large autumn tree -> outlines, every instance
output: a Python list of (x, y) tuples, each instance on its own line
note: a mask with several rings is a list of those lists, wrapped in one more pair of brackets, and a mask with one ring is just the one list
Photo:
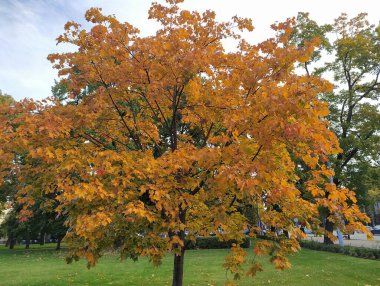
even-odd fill
[[(243, 201), (256, 206), (263, 224), (288, 231), (290, 238), (270, 233), (274, 240), (255, 243), (256, 254), (270, 254), (271, 260), (279, 270), (289, 266), (286, 255), (298, 249), (298, 241), (303, 235), (293, 221), (297, 218), (314, 227), (318, 226), (318, 205), (330, 208), (331, 218), (337, 221), (345, 218), (349, 223), (347, 227), (363, 229), (358, 220), (366, 218), (357, 210), (353, 193), (346, 189), (337, 190), (327, 179), (333, 173), (325, 165), (328, 156), (340, 152), (336, 138), (327, 128), (328, 122), (322, 118), (328, 114), (327, 104), (317, 99), (317, 94), (331, 91), (331, 84), (317, 77), (297, 75), (294, 70), (297, 63), (305, 61), (310, 57), (317, 42), (311, 41), (301, 48), (288, 44), (293, 22), (289, 21), (273, 26), (277, 36), (254, 46), (240, 38), (239, 32), (252, 29), (251, 20), (236, 17), (226, 22), (217, 22), (213, 11), (201, 13), (179, 9), (180, 0), (168, 0), (164, 5), (153, 3), (148, 17), (159, 22), (161, 27), (154, 36), (142, 37), (137, 29), (127, 23), (121, 23), (113, 16), (104, 16), (98, 8), (87, 11), (86, 19), (94, 25), (88, 32), (75, 22), (66, 23), (64, 34), (58, 38), (58, 43), (67, 43), (77, 48), (73, 52), (49, 55), (62, 78), (61, 83), (69, 93), (69, 98), (60, 97), (52, 102), (23, 102), (29, 111), (16, 127), (7, 120), (5, 147), (24, 149), (30, 163), (22, 167), (23, 172), (42, 174), (38, 178), (38, 192), (53, 193), (60, 204), (56, 211), (68, 216), (67, 223), (70, 229), (66, 237), (72, 249), (70, 259), (84, 257), (92, 267), (104, 251), (116, 247), (122, 258), (136, 258), (147, 255), (157, 265), (168, 251), (174, 254), (173, 286), (183, 285), (183, 266), (187, 241), (214, 231), (220, 240), (237, 240), (226, 260), (225, 267), (238, 278), (244, 273), (245, 251), (239, 246), (248, 220), (236, 204)], [(298, 180), (294, 163), (301, 160), (308, 167), (309, 177), (305, 185), (313, 200), (304, 200), (296, 186)], [(36, 194), (36, 189), (27, 184), (19, 193), (26, 217)], [(237, 44), (236, 52), (226, 52), (222, 43), (225, 38), (234, 38)], [(262, 268), (257, 261), (251, 261), (247, 275), (253, 275)], [(42, 164), (40, 168), (31, 167), (36, 160)]]
[[(330, 112), (328, 118), (331, 123), (331, 128), (339, 139), (341, 150), (338, 154), (330, 158), (335, 174), (334, 181), (335, 185), (348, 187), (356, 192), (362, 206), (371, 201), (368, 196), (368, 192), (373, 189), (373, 181), (378, 185), (380, 155), (380, 117), (379, 106), (380, 84), (380, 26), (371, 25), (366, 18), (366, 14), (362, 13), (351, 19), (345, 14), (340, 15), (332, 25), (319, 25), (309, 17), (307, 13), (298, 13), (296, 28), (291, 35), (291, 42), (301, 48), (306, 42), (314, 38), (319, 38), (322, 44), (313, 57), (302, 63), (306, 74), (325, 75), (334, 81), (334, 91), (321, 94), (321, 98), (330, 103)], [(332, 231), (335, 224), (327, 219), (326, 224), (327, 230)], [(325, 243), (332, 243), (331, 239), (325, 236)], [(331, 53), (330, 62), (326, 61), (327, 53)]]

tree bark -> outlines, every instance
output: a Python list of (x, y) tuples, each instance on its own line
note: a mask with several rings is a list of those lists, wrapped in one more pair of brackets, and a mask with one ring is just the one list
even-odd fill
[(41, 232), (40, 234), (39, 243), (41, 246), (45, 244), (45, 232)]
[(57, 240), (56, 250), (60, 250), (61, 249), (61, 245), (62, 237), (58, 237)]
[[(182, 242), (176, 245), (180, 249), (179, 253), (175, 253), (174, 255), (173, 276), (172, 286), (182, 286), (183, 284), (184, 263), (185, 247), (185, 239), (186, 235), (184, 230), (180, 230), (177, 234), (181, 241)], [(183, 210), (181, 204), (179, 207), (179, 218), (180, 222), (184, 224), (186, 221), (186, 210)]]
[[(334, 225), (335, 224), (331, 222), (327, 219), (326, 218), (325, 230), (332, 233), (333, 231)], [(329, 244), (334, 244), (334, 243), (325, 233), (324, 238), (324, 244), (331, 245)]]
[(9, 238), (9, 249), (14, 249), (15, 244), (15, 240), (13, 234), (11, 234)]
[(30, 234), (28, 230), (26, 234), (25, 245), (25, 249), (29, 249), (30, 245)]
[(185, 246), (181, 247), (180, 255), (175, 254), (174, 257), (173, 277), (172, 286), (182, 286), (183, 284), (183, 276), (184, 266), (184, 262)]
[[(331, 215), (330, 211), (327, 209), (326, 221), (325, 226), (325, 231), (332, 233), (333, 233), (334, 227), (334, 223), (332, 222), (328, 219), (329, 215)], [(334, 171), (336, 175), (335, 177), (330, 176), (330, 182), (331, 184), (335, 184), (337, 188), (339, 186), (340, 182), (337, 175), (338, 173), (337, 169), (335, 167)], [(328, 235), (324, 234), (324, 244), (329, 245), (334, 244), (334, 243)], [(338, 163), (337, 166), (339, 166), (341, 159), (342, 158), (338, 158)], [(326, 192), (326, 199), (328, 195)], [(339, 153), (338, 157), (341, 155)]]

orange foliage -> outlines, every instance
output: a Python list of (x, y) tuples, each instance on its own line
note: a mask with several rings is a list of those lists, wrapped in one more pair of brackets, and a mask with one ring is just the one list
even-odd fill
[[(316, 41), (299, 50), (287, 42), (293, 23), (289, 21), (273, 27), (279, 35), (254, 46), (240, 38), (239, 31), (253, 28), (250, 20), (235, 17), (231, 22), (217, 22), (213, 11), (201, 13), (180, 10), (175, 0), (169, 5), (153, 4), (148, 16), (162, 23), (162, 27), (154, 36), (142, 37), (137, 29), (128, 23), (121, 23), (112, 16), (104, 16), (99, 9), (89, 9), (85, 18), (94, 25), (88, 32), (75, 23), (68, 23), (64, 34), (58, 38), (58, 43), (69, 43), (78, 49), (74, 52), (50, 55), (49, 59), (69, 88), (71, 99), (77, 99), (78, 104), (24, 101), (13, 107), (1, 107), (1, 134), (1, 162), (10, 162), (10, 153), (27, 151), (27, 163), (20, 172), (37, 174), (39, 189), (19, 191), (22, 197), (32, 196), (36, 192), (58, 192), (59, 212), (68, 212), (70, 231), (66, 237), (72, 244), (74, 257), (85, 256), (93, 266), (103, 250), (117, 244), (123, 257), (150, 256), (157, 264), (168, 250), (178, 254), (184, 246), (185, 230), (190, 238), (216, 232), (220, 239), (241, 241), (244, 236), (241, 231), (247, 224), (247, 219), (237, 208), (240, 201), (258, 206), (263, 223), (289, 231), (290, 240), (260, 243), (255, 248), (255, 254), (269, 253), (276, 268), (282, 269), (289, 266), (286, 255), (299, 249), (298, 241), (302, 236), (294, 222), (295, 218), (317, 228), (317, 209), (319, 205), (327, 206), (339, 219), (343, 217), (358, 228), (363, 228), (357, 221), (366, 218), (358, 210), (352, 193), (329, 185), (330, 170), (324, 166), (327, 156), (339, 152), (338, 142), (323, 118), (328, 112), (327, 104), (318, 100), (317, 93), (331, 91), (331, 84), (319, 78), (297, 75), (294, 70), (295, 65), (311, 55)], [(305, 200), (296, 186), (295, 160), (302, 160), (310, 169), (311, 179), (306, 183), (312, 200)], [(241, 266), (245, 261), (245, 251), (236, 245), (224, 265), (238, 276), (243, 273)], [(237, 52), (226, 53), (221, 41), (226, 38), (235, 38), (239, 43)], [(255, 262), (247, 273), (252, 275), (261, 270), (261, 266)], [(80, 92), (91, 85), (93, 90), (80, 99)], [(10, 118), (3, 114), (19, 114)], [(329, 196), (324, 194), (329, 187)], [(31, 164), (37, 160), (42, 164)]]

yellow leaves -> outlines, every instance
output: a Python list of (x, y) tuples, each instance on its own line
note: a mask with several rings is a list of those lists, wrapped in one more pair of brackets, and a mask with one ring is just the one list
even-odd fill
[(63, 150), (58, 148), (58, 149), (55, 150), (55, 156), (56, 160), (61, 162), (62, 161), (64, 157), (62, 156), (64, 156), (64, 152)]
[(319, 115), (322, 117), (326, 117), (330, 112), (328, 108), (328, 104), (327, 102), (323, 102), (320, 106), (320, 109), (317, 111), (319, 111)]
[(135, 201), (137, 202), (132, 202), (127, 204), (124, 213), (125, 216), (136, 215), (137, 217), (146, 219), (150, 222), (151, 222), (155, 221), (155, 217), (152, 212), (151, 212), (146, 208), (145, 207), (144, 203), (140, 201)]
[(347, 197), (344, 191), (345, 190), (339, 189), (334, 189), (336, 190), (331, 190), (328, 192), (329, 194), (328, 198), (330, 199), (328, 200), (340, 202), (345, 202)]
[(228, 282), (227, 282), (223, 285), (226, 286), (235, 286), (238, 284), (234, 281), (230, 281)]
[(176, 245), (178, 245), (182, 247), (184, 246), (184, 242), (181, 238), (176, 235), (175, 235), (171, 237), (170, 238), (169, 242), (171, 246), (172, 247)]
[(276, 269), (283, 270), (291, 267), (291, 265), (286, 257), (280, 256), (274, 256), (271, 260), (271, 261), (275, 266)]
[(303, 54), (303, 55), (299, 57), (299, 61), (302, 63), (303, 63), (307, 62), (310, 58), (310, 55), (306, 53)]
[(112, 221), (112, 213), (107, 212), (99, 210), (93, 210), (91, 215), (82, 215), (78, 216), (75, 222), (75, 233), (84, 238), (90, 238), (97, 235), (100, 235), (100, 233), (96, 234), (98, 232), (103, 228), (109, 225)]
[(247, 276), (252, 276), (252, 277), (256, 275), (258, 271), (259, 272), (263, 271), (262, 265), (259, 263), (255, 261), (253, 261), (250, 265), (247, 272), (246, 273)]
[(162, 43), (163, 48), (166, 50), (170, 50), (172, 46), (173, 45), (169, 42), (166, 42)]
[(186, 0), (165, 0), (166, 2), (172, 4), (170, 5), (174, 5), (179, 4), (184, 2)]
[[(297, 241), (301, 241), (301, 240), (306, 238), (306, 235), (303, 231), (302, 232), (300, 228), (296, 227), (290, 233), (291, 239), (293, 239)], [(299, 244), (296, 246), (292, 246), (292, 251), (295, 252), (299, 250), (300, 249), (300, 245)]]
[[(326, 230), (325, 229), (324, 235), (325, 235), (332, 241), (336, 241), (337, 239), (337, 238), (333, 233)], [(330, 218), (329, 219), (331, 222)]]
[(70, 30), (71, 28), (78, 29), (80, 25), (77, 23), (72, 21), (68, 21), (64, 26), (65, 31), (66, 30)]
[(185, 22), (191, 19), (192, 19), (191, 14), (189, 11), (185, 10), (184, 10), (182, 11), (181, 11), (180, 15)]
[(54, 154), (50, 149), (51, 148), (46, 148), (45, 150), (45, 154), (46, 158), (51, 159), (53, 159), (55, 157)]
[(302, 157), (303, 160), (307, 165), (313, 169), (315, 169), (318, 163), (318, 161), (319, 161), (317, 156), (312, 156), (308, 154)]
[(95, 179), (91, 182), (87, 183), (83, 182), (74, 184), (71, 186), (65, 185), (61, 186), (67, 191), (62, 194), (62, 198), (68, 200), (67, 201), (80, 199), (88, 203), (94, 201), (100, 201), (102, 200), (107, 201), (107, 199), (114, 198), (115, 194), (111, 190), (107, 190), (105, 185), (97, 179)]
[(46, 162), (50, 163), (54, 161), (55, 158), (56, 160), (56, 156), (55, 154), (56, 152), (52, 146), (47, 146), (49, 147), (39, 147), (36, 149), (31, 149), (30, 152), (30, 156), (33, 158), (41, 158), (45, 160)]
[(186, 89), (189, 94), (189, 100), (192, 100), (190, 101), (196, 103), (199, 102), (201, 99), (201, 89), (202, 91), (201, 79), (198, 77), (194, 77), (194, 78), (190, 80), (186, 88)]
[(85, 16), (86, 20), (93, 23), (100, 23), (107, 20), (109, 18), (101, 14), (102, 9), (100, 8), (90, 8), (90, 9), (86, 11)]
[(250, 141), (243, 141), (241, 145), (245, 153), (251, 158), (252, 158), (257, 152), (258, 154), (259, 148), (261, 152), (262, 147), (259, 146), (262, 146), (258, 144)]
[(255, 245), (254, 246), (253, 250), (256, 255), (261, 256), (262, 256), (269, 253), (270, 249), (273, 247), (273, 243), (271, 241), (265, 240), (263, 241), (257, 241)]
[(309, 189), (308, 190), (312, 195), (314, 197), (323, 196), (325, 195), (325, 191), (322, 189), (316, 186), (311, 186), (307, 188)]
[(246, 260), (246, 257), (247, 253), (238, 245), (234, 244), (231, 249), (230, 253), (228, 255), (225, 259), (226, 261), (223, 265), (227, 270), (231, 271), (234, 275), (234, 279), (239, 279), (243, 272), (242, 265)]
[(232, 19), (234, 23), (236, 23), (241, 31), (245, 29), (249, 31), (249, 32), (253, 31), (254, 28), (252, 23), (252, 19), (248, 18), (243, 18), (236, 16), (235, 15)]
[(85, 252), (84, 256), (88, 263), (87, 266), (89, 268), (95, 266), (96, 260), (95, 256), (91, 253), (89, 252)]

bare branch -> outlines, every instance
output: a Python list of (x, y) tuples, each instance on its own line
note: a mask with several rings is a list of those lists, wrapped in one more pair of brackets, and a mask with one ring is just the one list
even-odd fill
[(204, 139), (204, 141), (202, 145), (202, 147), (205, 147), (207, 143), (207, 141), (210, 135), (212, 129), (214, 125), (214, 123), (211, 123), (210, 128), (209, 128), (207, 133)]
[(260, 145), (257, 151), (251, 160), (252, 161), (254, 161), (257, 157), (262, 149), (263, 145)]

